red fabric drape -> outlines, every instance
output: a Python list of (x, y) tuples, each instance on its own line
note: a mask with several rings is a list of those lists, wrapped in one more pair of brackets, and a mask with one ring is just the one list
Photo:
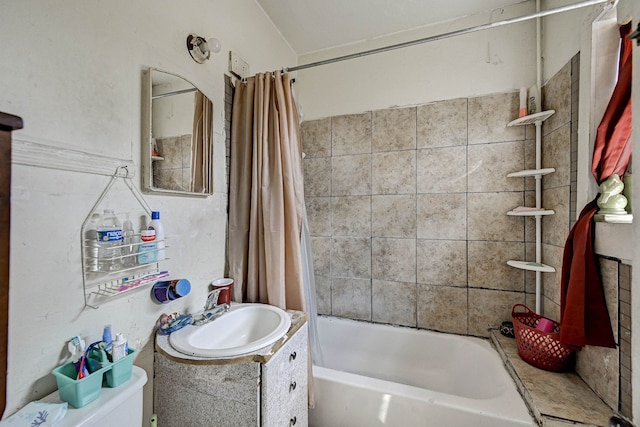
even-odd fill
[[(586, 205), (568, 236), (564, 250), (561, 283), (561, 303), (560, 340), (564, 343), (579, 346), (591, 345), (615, 348), (615, 343), (608, 312), (598, 263), (593, 249), (594, 243), (594, 232), (593, 217), (598, 209), (596, 199)], [(633, 44), (627, 37), (632, 29), (630, 23), (620, 27), (621, 40), (618, 81), (597, 132), (592, 163), (592, 173), (599, 184), (615, 173), (622, 176), (626, 170), (631, 156), (631, 146), (629, 142), (632, 128), (631, 101), (632, 61), (631, 55)]]

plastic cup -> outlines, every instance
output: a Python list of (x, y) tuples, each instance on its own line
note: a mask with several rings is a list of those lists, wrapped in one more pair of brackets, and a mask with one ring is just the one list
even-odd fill
[(212, 281), (210, 285), (212, 290), (221, 289), (218, 299), (217, 303), (218, 305), (225, 304), (230, 304), (232, 295), (233, 279), (227, 278), (223, 278)]

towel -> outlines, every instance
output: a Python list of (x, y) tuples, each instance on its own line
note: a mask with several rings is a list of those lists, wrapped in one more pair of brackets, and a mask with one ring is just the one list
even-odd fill
[(0, 421), (0, 427), (52, 427), (59, 423), (67, 413), (68, 404), (66, 402), (57, 404), (38, 401), (33, 401), (5, 420)]

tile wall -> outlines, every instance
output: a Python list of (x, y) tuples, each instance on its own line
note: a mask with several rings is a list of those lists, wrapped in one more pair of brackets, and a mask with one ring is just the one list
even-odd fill
[(513, 303), (525, 303), (525, 274), (506, 265), (507, 259), (524, 259), (527, 251), (525, 236), (533, 235), (522, 218), (506, 216), (507, 211), (531, 201), (532, 185), (521, 178), (506, 178), (507, 173), (533, 167), (533, 129), (506, 126), (517, 114), (519, 101), (516, 93), (449, 100), (407, 108), (398, 108), (334, 117), (302, 123), (305, 176), (305, 195), (312, 235), (319, 313), (475, 336), (488, 336), (487, 330), (510, 318)]
[(167, 138), (159, 138), (156, 140), (158, 151), (163, 160), (153, 160), (153, 186), (169, 190), (190, 191), (191, 173), (191, 152), (192, 134), (179, 136)]

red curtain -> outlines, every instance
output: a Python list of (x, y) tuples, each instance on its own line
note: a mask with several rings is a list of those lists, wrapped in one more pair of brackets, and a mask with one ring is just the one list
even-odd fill
[[(561, 321), (560, 340), (564, 343), (579, 346), (591, 345), (615, 348), (615, 342), (608, 312), (598, 263), (593, 247), (595, 232), (593, 217), (598, 209), (596, 199), (586, 205), (568, 236), (564, 250), (561, 283)], [(615, 173), (621, 176), (625, 173), (631, 156), (631, 147), (630, 140), (632, 125), (631, 96), (632, 66), (632, 42), (627, 38), (631, 31), (631, 22), (620, 27), (621, 39), (618, 80), (602, 120), (597, 130), (592, 165), (592, 173), (599, 184)]]

